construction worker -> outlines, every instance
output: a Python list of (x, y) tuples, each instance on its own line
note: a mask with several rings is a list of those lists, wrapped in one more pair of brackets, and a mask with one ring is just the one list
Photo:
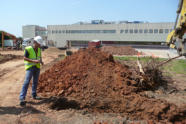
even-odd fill
[(27, 91), (29, 84), (30, 81), (33, 76), (32, 89), (32, 98), (35, 99), (39, 99), (38, 95), (37, 97), (37, 91), (36, 93), (37, 87), (40, 71), (40, 64), (44, 65), (43, 64), (41, 56), (41, 50), (40, 48), (42, 44), (42, 38), (40, 36), (36, 36), (34, 39), (33, 44), (33, 46), (29, 46), (25, 48), (24, 53), (24, 62), (25, 66), (26, 74), (24, 82), (20, 95), (19, 100), (20, 98), (20, 105), (22, 106), (26, 105), (25, 96), (26, 98)]

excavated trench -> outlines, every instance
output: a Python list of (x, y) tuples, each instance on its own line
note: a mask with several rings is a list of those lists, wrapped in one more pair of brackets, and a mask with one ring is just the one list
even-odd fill
[(1, 64), (14, 59), (22, 59), (24, 57), (22, 56), (9, 54), (6, 55), (0, 54), (0, 64)]

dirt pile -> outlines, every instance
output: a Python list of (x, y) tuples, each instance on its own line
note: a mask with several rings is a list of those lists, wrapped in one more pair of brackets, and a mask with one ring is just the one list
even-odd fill
[(47, 53), (58, 53), (63, 52), (63, 51), (55, 47), (50, 47), (44, 51)]
[(104, 46), (100, 49), (103, 51), (113, 55), (137, 55), (138, 53), (135, 49), (129, 46), (122, 46), (118, 47), (114, 46)]
[[(174, 105), (161, 100), (150, 99), (141, 93), (144, 89), (144, 87), (140, 85), (140, 79), (136, 78), (136, 75), (130, 70), (128, 66), (124, 66), (119, 63), (115, 62), (112, 55), (102, 52), (98, 49), (86, 49), (75, 53), (71, 56), (66, 58), (65, 60), (61, 61), (48, 70), (45, 71), (40, 77), (38, 87), (38, 91), (44, 95), (54, 96), (58, 96), (61, 98), (66, 97), (71, 98), (76, 101), (76, 108), (81, 109), (86, 109), (93, 112), (106, 112), (121, 113), (121, 115), (129, 117), (136, 120), (137, 119), (154, 120), (158, 121), (162, 120), (167, 121), (179, 121), (184, 119), (185, 115), (185, 111), (178, 108)], [(64, 109), (64, 100), (58, 100), (53, 104), (53, 108), (60, 109)]]
[(14, 55), (10, 54), (4, 55), (0, 54), (0, 64), (14, 59), (22, 59), (23, 57), (24, 56)]

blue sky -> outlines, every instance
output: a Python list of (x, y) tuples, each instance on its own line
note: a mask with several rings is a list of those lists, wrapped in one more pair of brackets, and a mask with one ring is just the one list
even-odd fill
[(119, 21), (123, 20), (134, 21), (162, 22), (174, 22), (176, 18), (176, 12), (178, 5), (178, 0), (0, 0), (0, 16), (1, 14), (0, 23), (0, 30), (4, 30), (13, 34), (17, 36), (22, 36), (22, 25), (33, 24), (44, 26), (55, 24), (72, 24), (80, 21), (84, 21), (88, 22), (92, 20), (98, 19), (102, 19), (106, 21)]

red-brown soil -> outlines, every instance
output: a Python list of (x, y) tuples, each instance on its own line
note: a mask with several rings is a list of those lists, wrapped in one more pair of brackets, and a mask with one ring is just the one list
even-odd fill
[(146, 97), (142, 92), (145, 88), (140, 85), (140, 79), (132, 72), (128, 66), (124, 66), (119, 63), (115, 62), (112, 55), (103, 52), (99, 49), (94, 48), (92, 49), (81, 50), (68, 57), (64, 60), (59, 62), (49, 69), (44, 72), (40, 77), (38, 87), (38, 92), (39, 92), (46, 96), (59, 96), (61, 99), (55, 103), (54, 102), (53, 108), (59, 109), (64, 107), (64, 100), (61, 98), (69, 97), (75, 100), (76, 104), (72, 104), (74, 105), (79, 109), (85, 109), (92, 112), (103, 112), (120, 113), (121, 115), (129, 117), (130, 119), (137, 120), (143, 119), (146, 120), (152, 120), (166, 122), (186, 122), (186, 107), (179, 108), (175, 105), (162, 100), (155, 99)]

